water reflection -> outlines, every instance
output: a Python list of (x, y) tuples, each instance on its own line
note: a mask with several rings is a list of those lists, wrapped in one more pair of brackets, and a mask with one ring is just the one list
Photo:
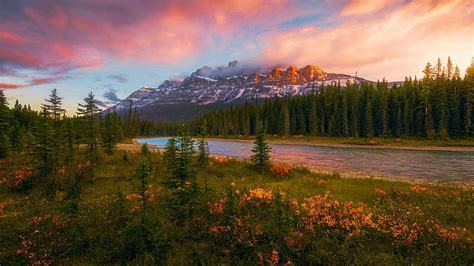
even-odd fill
[[(289, 144), (272, 144), (272, 158), (276, 161), (302, 165), (314, 170), (355, 174), (361, 175), (395, 177), (422, 178), (450, 182), (467, 182), (474, 183), (474, 153), (468, 152), (434, 151), (359, 148), (345, 147), (323, 147), (307, 145)], [(249, 158), (251, 154), (250, 150), (253, 143), (227, 140), (209, 140), (209, 150), (213, 154), (243, 158)], [(138, 141), (155, 145), (159, 147), (165, 147), (168, 138), (139, 139)]]

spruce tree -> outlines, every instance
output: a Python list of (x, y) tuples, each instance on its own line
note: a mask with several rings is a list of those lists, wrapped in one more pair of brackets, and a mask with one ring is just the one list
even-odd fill
[(62, 97), (59, 96), (56, 89), (53, 89), (50, 95), (49, 99), (45, 99), (46, 104), (42, 104), (45, 114), (53, 121), (51, 125), (53, 136), (53, 159), (55, 166), (59, 165), (59, 162), (63, 137), (63, 131), (62, 126), (61, 119), (65, 111), (62, 107)]
[(147, 156), (150, 152), (149, 148), (147, 143), (145, 143), (141, 146), (140, 153), (142, 155)]
[(3, 158), (7, 157), (9, 148), (10, 147), (9, 142), (8, 136), (10, 129), (10, 111), (9, 109), (7, 100), (2, 90), (0, 90), (0, 159)]
[(207, 127), (205, 123), (201, 125), (200, 132), (200, 138), (198, 141), (198, 164), (204, 174), (205, 182), (205, 191), (207, 191), (208, 187), (207, 177), (208, 173), (209, 159), (209, 153), (208, 142), (206, 141), (207, 133)]
[(364, 120), (365, 128), (365, 136), (369, 138), (373, 137), (374, 132), (373, 129), (373, 125), (372, 106), (371, 100), (372, 99), (368, 98), (367, 99), (365, 110), (365, 122)]
[(113, 112), (114, 113), (109, 113), (105, 115), (103, 122), (102, 137), (103, 144), (105, 149), (108, 154), (112, 154), (115, 150), (116, 145), (121, 138), (122, 134), (121, 132), (121, 128), (117, 113)]
[(262, 125), (260, 125), (258, 129), (256, 137), (253, 148), (252, 149), (253, 154), (251, 157), (251, 162), (256, 166), (260, 168), (264, 168), (270, 164), (270, 156), (271, 148), (268, 143), (266, 137), (265, 131)]
[(168, 174), (172, 177), (176, 170), (177, 166), (177, 147), (176, 138), (172, 137), (170, 138), (169, 138), (165, 147), (164, 158), (165, 162), (167, 166)]
[(310, 100), (309, 105), (309, 132), (311, 136), (316, 136), (318, 132), (319, 128), (318, 123), (316, 109), (316, 103), (313, 97), (312, 97), (308, 100)]
[(447, 78), (450, 79), (453, 77), (454, 71), (453, 65), (452, 61), (450, 57), (448, 57), (447, 66)]
[(54, 133), (52, 129), (51, 122), (47, 108), (44, 105), (42, 108), (40, 123), (38, 126), (37, 131), (36, 147), (34, 151), (35, 154), (38, 159), (39, 174), (43, 181), (45, 181), (50, 173), (52, 173), (56, 165), (55, 165), (53, 153), (54, 151)]
[(84, 98), (84, 104), (79, 104), (78, 113), (79, 117), (82, 119), (83, 125), (84, 136), (84, 140), (87, 146), (86, 151), (86, 156), (87, 160), (91, 163), (90, 173), (92, 178), (94, 175), (94, 171), (95, 165), (98, 159), (99, 132), (99, 118), (100, 110), (94, 98), (94, 96), (91, 91), (88, 96), (89, 97)]
[(76, 134), (73, 123), (73, 118), (65, 118), (64, 121), (65, 121), (65, 125), (64, 140), (66, 151), (66, 162), (71, 163), (73, 160), (74, 155), (75, 151), (75, 134)]
[(280, 135), (284, 136), (288, 136), (290, 133), (290, 118), (289, 114), (288, 105), (286, 99), (285, 99), (282, 104), (282, 105), (279, 122), (279, 131)]
[(178, 133), (177, 142), (178, 151), (177, 149), (177, 158), (178, 166), (174, 175), (180, 185), (190, 185), (190, 188), (196, 188), (195, 176), (195, 172), (194, 157), (195, 153), (194, 146), (194, 142), (189, 134), (183, 125)]
[(148, 204), (147, 195), (148, 181), (151, 171), (149, 164), (145, 160), (139, 164), (136, 172), (136, 176), (140, 181), (140, 188), (138, 192), (140, 196), (141, 200), (141, 212), (140, 227), (139, 225), (141, 239), (143, 247), (142, 248), (146, 251), (150, 250), (152, 244), (152, 240), (150, 235), (149, 226)]

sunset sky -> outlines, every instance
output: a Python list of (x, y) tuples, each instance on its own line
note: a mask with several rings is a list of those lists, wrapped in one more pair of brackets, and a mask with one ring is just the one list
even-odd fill
[(112, 103), (145, 85), (156, 86), (166, 79), (183, 77), (203, 65), (214, 66), (224, 65), (233, 60), (266, 66), (289, 63), (300, 67), (312, 62), (328, 72), (354, 74), (357, 70), (359, 76), (373, 80), (385, 78), (391, 81), (401, 80), (408, 75), (422, 75), (421, 70), (428, 61), (435, 62), (439, 56), (445, 63), (449, 55), (464, 73), (474, 54), (474, 5), (472, 0), (418, 1), (363, 0), (307, 1), (263, 0), (202, 1), (154, 1), (80, 0), (75, 1), (47, 0), (0, 0), (0, 89), (4, 90), (10, 102), (18, 98), (20, 102), (37, 108), (53, 88), (57, 88), (69, 112), (74, 112), (78, 103), (91, 91), (102, 101)]

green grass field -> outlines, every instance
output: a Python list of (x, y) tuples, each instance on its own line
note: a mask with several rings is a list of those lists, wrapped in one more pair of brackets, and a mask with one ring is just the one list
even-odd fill
[(473, 188), (451, 185), (426, 185), (371, 179), (344, 179), (339, 176), (313, 173), (303, 168), (280, 166), (289, 172), (280, 176), (270, 169), (256, 169), (247, 162), (230, 159), (213, 159), (207, 172), (198, 172), (196, 182), (199, 190), (192, 193), (186, 190), (169, 189), (166, 184), (167, 171), (161, 155), (154, 152), (146, 158), (152, 167), (147, 183), (146, 212), (138, 193), (141, 184), (136, 175), (136, 168), (146, 157), (137, 153), (118, 151), (113, 156), (102, 155), (94, 179), (82, 179), (80, 188), (71, 186), (73, 178), (59, 174), (48, 180), (37, 181), (30, 190), (19, 190), (5, 184), (0, 187), (0, 265), (41, 263), (76, 264), (157, 264), (172, 265), (195, 264), (321, 264), (472, 264), (474, 260), (473, 232), (474, 216)]

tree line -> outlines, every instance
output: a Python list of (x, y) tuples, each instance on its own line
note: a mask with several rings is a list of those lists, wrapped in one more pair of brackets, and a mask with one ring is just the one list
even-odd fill
[(48, 176), (66, 168), (70, 169), (79, 167), (88, 170), (83, 174), (93, 176), (96, 163), (99, 159), (99, 149), (110, 154), (114, 152), (116, 145), (123, 138), (121, 118), (116, 112), (102, 114), (92, 93), (85, 97), (83, 103), (79, 103), (76, 115), (72, 116), (67, 116), (62, 106), (62, 100), (55, 88), (48, 99), (43, 103), (39, 112), (32, 110), (30, 106), (22, 105), (17, 101), (10, 109), (4, 93), (0, 90), (0, 159), (7, 158), (9, 154), (15, 157), (15, 162), (25, 164), (23, 169), (33, 168), (41, 179), (46, 180)]
[(343, 87), (339, 84), (325, 86), (306, 96), (267, 99), (260, 103), (246, 103), (240, 106), (211, 112), (192, 121), (190, 125), (192, 131), (197, 132), (197, 127), (205, 121), (211, 135), (256, 135), (258, 122), (266, 126), (267, 133), (285, 136), (290, 135), (305, 135), (339, 137), (398, 137), (455, 138), (473, 136), (474, 108), (474, 68), (472, 64), (468, 69), (462, 79), (458, 66), (454, 68), (450, 57), (447, 65), (443, 66), (440, 59), (434, 67), (429, 62), (424, 70), (424, 76), (422, 80), (408, 78), (401, 84), (391, 86), (384, 80), (375, 84), (369, 83), (356, 84), (348, 83)]

